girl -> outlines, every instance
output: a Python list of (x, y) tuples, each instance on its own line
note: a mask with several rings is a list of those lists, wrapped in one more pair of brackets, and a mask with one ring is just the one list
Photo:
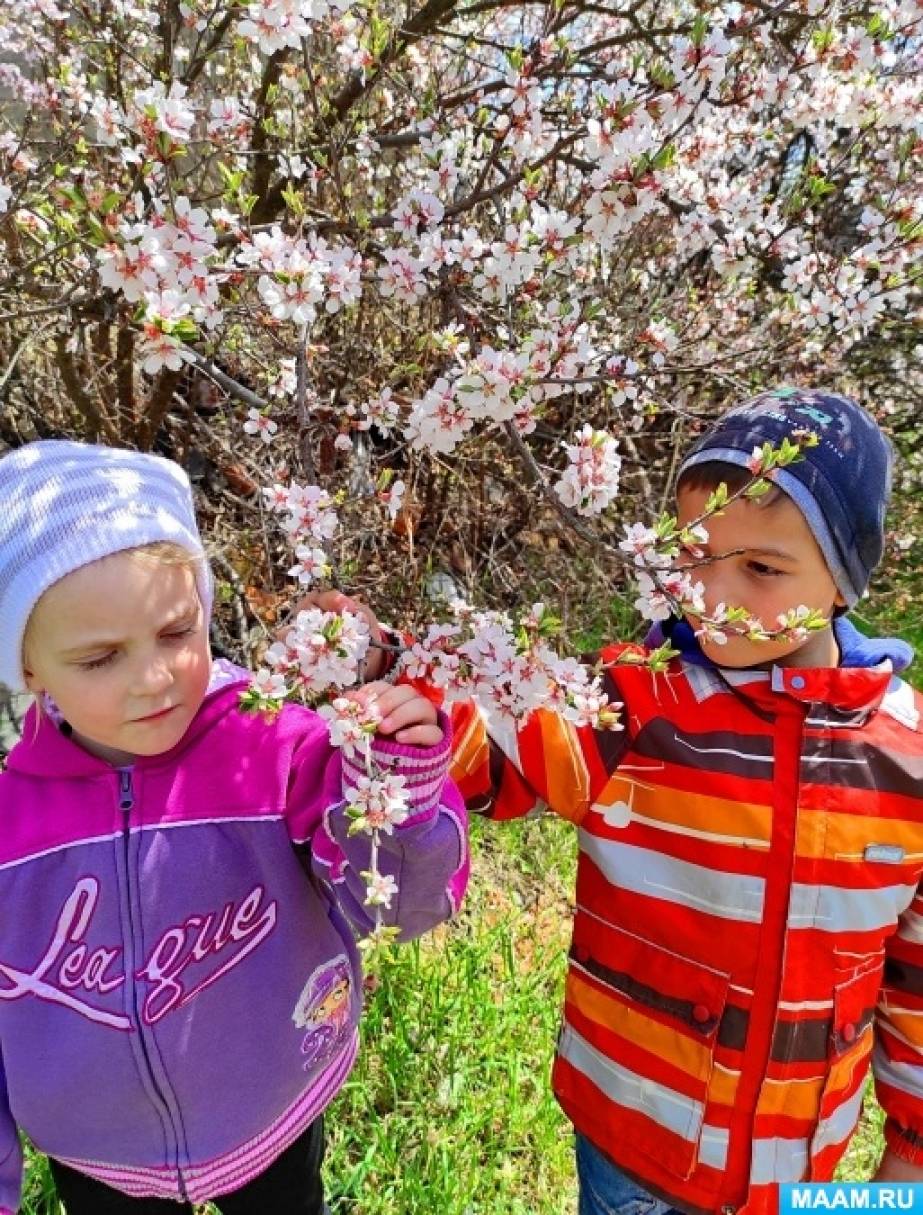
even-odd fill
[[(208, 653), (211, 584), (186, 477), (177, 466), (157, 456), (51, 440), (27, 445), (0, 460), (0, 681), (37, 699), (0, 781), (0, 1215), (18, 1211), (22, 1164), (18, 1128), (51, 1157), (52, 1173), (68, 1215), (173, 1215), (209, 1198), (227, 1215), (321, 1215), (322, 1111), (343, 1084), (355, 1057), (362, 980), (349, 924), (368, 931), (362, 870), (369, 868), (369, 837), (349, 834), (342, 791), (359, 775), (330, 743), (324, 721), (309, 709), (287, 704), (272, 722), (237, 706), (248, 674)], [(373, 746), (377, 759), (408, 779), (412, 813), (380, 845), (379, 866), (400, 882), (399, 902), (388, 918), (406, 939), (453, 914), (468, 876), (463, 807), (445, 778), (449, 749), (444, 717), (410, 688), (374, 684), (382, 719)]]

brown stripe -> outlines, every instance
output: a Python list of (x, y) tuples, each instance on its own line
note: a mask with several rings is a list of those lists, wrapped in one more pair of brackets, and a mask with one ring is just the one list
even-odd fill
[[(627, 714), (622, 710), (621, 724), (624, 728), (615, 730), (594, 730), (593, 735), (597, 751), (605, 771), (612, 774), (628, 750), (630, 743)], [(621, 692), (610, 670), (604, 670), (602, 677), (603, 691), (610, 700), (618, 702), (622, 700)]]
[(646, 757), (697, 770), (752, 779), (772, 780), (773, 775), (773, 740), (771, 736), (733, 733), (728, 731), (696, 732), (681, 730), (673, 722), (663, 718), (656, 718), (645, 724), (632, 744), (632, 752)]
[(875, 1015), (875, 1007), (873, 1006), (864, 1010), (858, 1020), (853, 1023), (851, 1035), (845, 1038), (842, 1034), (842, 1026), (838, 1027), (834, 1035), (834, 1045), (837, 1054), (841, 1054), (848, 1050), (871, 1023)]
[(621, 994), (646, 1007), (669, 1014), (703, 1036), (709, 1036), (718, 1023), (718, 1015), (713, 1015), (703, 1021), (698, 1020), (692, 1015), (697, 1003), (668, 996), (639, 981), (627, 973), (614, 971), (592, 957), (578, 958), (572, 946), (569, 957), (575, 964)]
[(848, 1050), (872, 1021), (876, 1012), (873, 1006), (864, 1010), (858, 1020), (852, 1023), (849, 1036), (843, 1036), (844, 1025), (834, 1026), (832, 1017), (777, 1022), (770, 1056), (774, 1062), (801, 1063), (824, 1062), (831, 1053), (838, 1055)]
[(923, 1136), (910, 1128), (901, 1126), (892, 1122), (892, 1129), (896, 1130), (899, 1136), (909, 1144), (917, 1148), (923, 1147)]
[(718, 1032), (718, 1043), (724, 1048), (742, 1051), (746, 1043), (746, 1039), (749, 1026), (749, 1014), (744, 1010), (733, 1005), (728, 1005), (724, 1010)]
[(489, 777), (492, 790), (495, 796), (501, 786), (506, 764), (506, 758), (504, 752), (494, 741), (489, 739), (488, 751), (489, 755)]
[(884, 970), (884, 984), (898, 989), (903, 993), (915, 995), (923, 995), (923, 968), (912, 965), (906, 961), (888, 958), (885, 963)]
[(807, 734), (804, 740), (801, 768), (801, 781), (805, 783), (831, 785), (873, 790), (883, 793), (892, 793), (917, 798), (923, 777), (923, 756), (901, 754), (866, 742), (852, 742), (827, 736), (819, 737)]
[(832, 1024), (832, 1017), (828, 1016), (820, 1019), (781, 1020), (776, 1023), (771, 1050), (771, 1059), (776, 1062), (820, 1062), (828, 1058)]

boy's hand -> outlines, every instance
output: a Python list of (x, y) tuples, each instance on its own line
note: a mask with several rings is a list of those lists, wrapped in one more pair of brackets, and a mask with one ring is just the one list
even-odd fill
[(408, 685), (392, 685), (378, 680), (343, 694), (348, 698), (362, 704), (374, 700), (381, 716), (377, 731), (379, 735), (392, 738), (398, 743), (422, 747), (433, 747), (443, 740), (443, 732), (437, 723), (438, 718), (436, 707), (428, 700)]
[(890, 1149), (886, 1148), (882, 1157), (878, 1168), (872, 1180), (878, 1182), (916, 1182), (923, 1181), (923, 1167), (906, 1162), (894, 1154)]
[[(365, 661), (365, 676), (368, 681), (377, 680), (385, 664), (385, 653), (380, 647), (383, 637), (377, 618), (371, 609), (358, 598), (352, 598), (338, 591), (331, 590), (308, 593), (296, 603), (292, 615), (296, 615), (301, 611), (317, 608), (325, 612), (342, 613), (346, 611), (365, 619), (368, 624), (371, 640), (374, 644), (369, 646)], [(282, 642), (290, 626), (285, 625), (276, 630), (275, 638)]]

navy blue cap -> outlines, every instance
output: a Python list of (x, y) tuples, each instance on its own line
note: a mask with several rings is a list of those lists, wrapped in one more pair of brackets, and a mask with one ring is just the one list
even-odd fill
[(727, 412), (692, 446), (681, 466), (679, 475), (704, 462), (719, 461), (745, 467), (754, 450), (767, 442), (778, 448), (785, 437), (797, 442), (796, 432), (812, 431), (820, 441), (816, 447), (802, 446), (800, 459), (772, 473), (772, 481), (798, 505), (820, 547), (836, 585), (850, 608), (860, 598), (883, 554), (885, 516), (891, 487), (892, 445), (871, 416), (850, 398), (822, 390), (785, 387), (762, 393)]

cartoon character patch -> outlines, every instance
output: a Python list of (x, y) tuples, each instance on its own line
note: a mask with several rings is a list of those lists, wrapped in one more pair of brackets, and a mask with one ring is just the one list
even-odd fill
[(312, 971), (293, 1012), (292, 1019), (297, 1028), (307, 1030), (301, 1045), (301, 1052), (305, 1056), (304, 1069), (310, 1070), (332, 1055), (349, 1034), (352, 980), (350, 964), (346, 956), (342, 954)]

